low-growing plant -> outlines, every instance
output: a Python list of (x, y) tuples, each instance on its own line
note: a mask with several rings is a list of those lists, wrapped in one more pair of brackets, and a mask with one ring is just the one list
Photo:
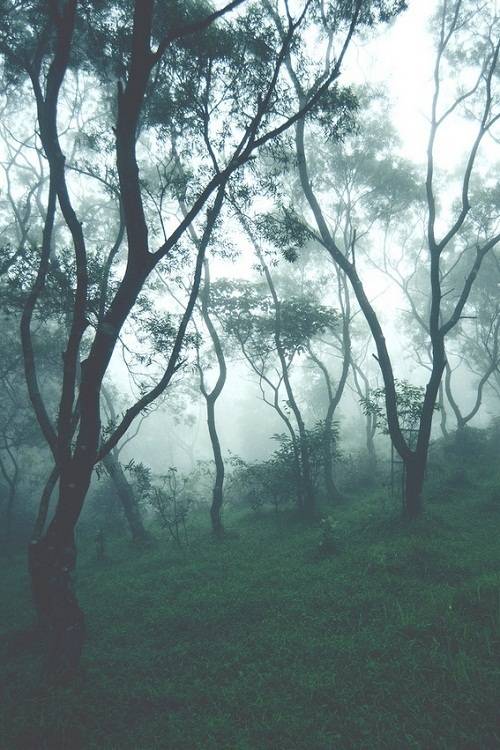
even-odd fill
[(268, 460), (248, 462), (233, 454), (230, 458), (230, 471), (227, 481), (226, 495), (236, 503), (242, 503), (248, 505), (253, 511), (258, 512), (266, 505), (270, 505), (277, 512), (293, 500), (293, 471), (286, 460), (285, 462), (276, 450)]
[[(267, 505), (272, 507), (276, 512), (293, 502), (296, 496), (297, 472), (297, 461), (292, 440), (289, 435), (281, 433), (271, 436), (278, 445), (269, 458), (261, 461), (248, 462), (233, 454), (230, 455), (229, 464), (230, 470), (227, 477), (226, 488), (226, 495), (236, 502), (242, 502), (250, 506), (256, 512)], [(313, 485), (318, 492), (324, 483), (325, 442), (328, 439), (328, 448), (331, 456), (336, 462), (341, 457), (338, 448), (338, 427), (335, 422), (327, 434), (323, 422), (317, 422), (311, 429), (306, 430), (306, 435), (311, 463)]]
[(187, 527), (186, 522), (193, 503), (191, 495), (186, 491), (187, 477), (179, 475), (177, 468), (171, 466), (167, 473), (159, 477), (161, 482), (160, 486), (152, 484), (149, 493), (149, 503), (156, 513), (161, 526), (168, 531), (173, 541), (179, 546), (189, 543)]

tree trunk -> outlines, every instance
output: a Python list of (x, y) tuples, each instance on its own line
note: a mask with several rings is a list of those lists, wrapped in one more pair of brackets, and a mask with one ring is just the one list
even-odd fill
[(302, 419), (298, 420), (299, 440), (303, 497), (303, 512), (305, 517), (310, 518), (314, 516), (315, 508), (315, 498), (311, 470), (310, 456), (305, 427)]
[(300, 472), (302, 496), (302, 506), (303, 515), (309, 518), (314, 516), (315, 508), (315, 499), (309, 450), (305, 425), (291, 385), (289, 370), (281, 338), (281, 306), (271, 274), (260, 249), (254, 241), (257, 256), (262, 266), (272, 297), (275, 313), (275, 325), (274, 336), (278, 357), (280, 362), (283, 380), (289, 405), (294, 415), (297, 425), (299, 436), (298, 444), (300, 457)]
[(376, 428), (373, 417), (367, 414), (366, 421), (366, 445), (367, 449), (369, 470), (372, 475), (373, 476), (377, 469), (377, 456), (374, 439), (375, 431)]
[(13, 511), (16, 495), (16, 488), (13, 484), (9, 489), (8, 498), (6, 508), (6, 517), (5, 534), (6, 546), (10, 544), (12, 537), (12, 527)]
[(425, 472), (426, 460), (420, 456), (413, 454), (412, 457), (404, 462), (405, 473), (404, 502), (403, 513), (409, 520), (413, 520), (420, 516), (423, 508), (423, 501), (422, 494)]
[[(226, 382), (227, 374), (227, 367), (223, 348), (219, 335), (210, 315), (210, 272), (209, 261), (205, 257), (204, 264), (204, 285), (201, 295), (201, 311), (203, 319), (209, 333), (216, 356), (219, 371), (216, 383), (210, 393), (207, 390), (201, 365), (198, 357), (198, 366), (200, 377), (200, 390), (206, 401), (208, 430), (212, 446), (216, 472), (210, 514), (213, 533), (216, 537), (220, 538), (225, 534), (221, 516), (223, 501), (223, 489), (225, 470), (217, 428), (215, 414), (215, 408), (217, 400), (221, 394)], [(193, 235), (195, 242), (199, 245), (199, 240), (193, 228)]]
[(223, 486), (225, 470), (220, 444), (216, 427), (215, 416), (215, 402), (210, 398), (207, 399), (207, 421), (209, 433), (213, 451), (216, 475), (213, 490), (213, 497), (210, 512), (213, 533), (218, 537), (223, 537), (224, 531), (221, 515), (223, 500)]
[(336, 502), (341, 501), (341, 494), (335, 484), (333, 472), (333, 463), (331, 434), (335, 412), (342, 397), (350, 366), (350, 340), (349, 323), (346, 317), (347, 310), (343, 307), (344, 323), (343, 328), (344, 356), (342, 372), (335, 394), (328, 369), (315, 353), (309, 344), (308, 349), (309, 356), (322, 372), (325, 381), (328, 397), (328, 407), (324, 424), (323, 462), (325, 485), (328, 500)]
[(336, 485), (333, 476), (333, 461), (330, 448), (329, 446), (325, 445), (324, 454), (324, 473), (325, 483), (328, 499), (331, 502), (339, 502), (342, 498), (341, 494)]
[(44, 487), (40, 501), (38, 512), (31, 539), (36, 540), (40, 538), (44, 529), (47, 517), (52, 494), (59, 478), (59, 469), (54, 467), (49, 476)]
[(116, 455), (116, 451), (113, 450), (103, 458), (103, 463), (108, 474), (113, 482), (127, 521), (132, 538), (134, 542), (144, 542), (149, 540), (150, 536), (144, 527), (137, 499), (131, 486), (127, 479), (120, 463)]
[(72, 574), (76, 564), (76, 548), (74, 536), (75, 516), (78, 517), (90, 482), (91, 468), (87, 467), (87, 471), (82, 471), (78, 480), (78, 472), (65, 470), (65, 478), (61, 479), (58, 506), (53, 520), (44, 536), (30, 543), (28, 561), (33, 597), (40, 625), (47, 639), (48, 651), (47, 674), (58, 679), (69, 680), (74, 675), (78, 667), (85, 638), (85, 619), (73, 589)]
[(17, 491), (17, 487), (19, 475), (19, 467), (13, 452), (8, 447), (7, 450), (12, 466), (12, 474), (10, 474), (0, 457), (0, 471), (8, 487), (8, 494), (5, 511), (5, 543), (7, 548), (11, 541), (13, 512)]
[(447, 438), (449, 434), (447, 427), (447, 413), (445, 405), (444, 392), (443, 383), (441, 382), (439, 387), (438, 398), (439, 407), (440, 413), (440, 427), (443, 438)]
[(323, 451), (323, 459), (325, 483), (328, 501), (333, 502), (339, 502), (342, 498), (340, 491), (338, 489), (334, 480), (332, 448), (332, 439), (331, 435), (333, 420), (333, 414), (328, 413), (325, 423), (325, 429)]

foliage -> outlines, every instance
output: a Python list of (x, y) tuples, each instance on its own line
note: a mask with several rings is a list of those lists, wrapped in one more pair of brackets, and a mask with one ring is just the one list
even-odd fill
[[(297, 470), (297, 460), (292, 439), (288, 434), (274, 434), (271, 438), (279, 444), (268, 459), (259, 461), (249, 462), (234, 454), (230, 454), (229, 465), (231, 470), (227, 480), (226, 494), (232, 499), (233, 503), (249, 505), (254, 511), (262, 510), (266, 505), (273, 507), (276, 512), (293, 502), (296, 494)], [(311, 428), (306, 430), (306, 438), (308, 445), (314, 484), (320, 485), (323, 480), (324, 453), (326, 436), (324, 422), (319, 421)], [(334, 460), (340, 460), (341, 456), (339, 448), (338, 425), (334, 423), (329, 433), (331, 455)]]
[(229, 460), (230, 472), (226, 482), (226, 495), (234, 504), (246, 504), (254, 511), (259, 511), (267, 505), (273, 507), (276, 512), (293, 501), (294, 485), (294, 477), (288, 456), (284, 456), (282, 452), (276, 450), (269, 459), (261, 461), (246, 461), (232, 453)]
[(154, 475), (149, 467), (142, 463), (131, 460), (124, 468), (132, 476), (134, 492), (139, 502), (153, 510), (161, 527), (168, 531), (169, 535), (176, 545), (181, 546), (188, 543), (187, 521), (194, 504), (194, 494), (191, 490), (192, 478), (179, 473), (177, 467), (170, 467), (165, 475)]
[(149, 494), (149, 503), (156, 513), (159, 522), (162, 528), (167, 529), (173, 541), (179, 546), (189, 543), (186, 523), (193, 503), (192, 497), (186, 491), (187, 478), (180, 475), (175, 467), (170, 467), (167, 474), (159, 477), (160, 485), (152, 485)]
[[(395, 383), (396, 389), (396, 399), (401, 428), (408, 431), (415, 431), (418, 427), (422, 411), (425, 390), (423, 387), (410, 384), (408, 381), (396, 379)], [(367, 397), (363, 397), (360, 401), (365, 415), (371, 415), (375, 417), (379, 428), (385, 435), (389, 433), (384, 405), (385, 403), (385, 388), (381, 388), (373, 389)], [(440, 405), (436, 404), (433, 410), (438, 410)]]
[(107, 536), (107, 552), (114, 564), (105, 570), (95, 559), (94, 533), (82, 537), (80, 572), (82, 605), (94, 604), (88, 627), (100, 635), (84, 655), (84, 681), (71, 688), (47, 687), (33, 679), (33, 670), (41, 669), (42, 657), (29, 632), (33, 620), (24, 555), (5, 566), (0, 582), (0, 662), (4, 682), (0, 712), (0, 743), (4, 748), (64, 747), (137, 749), (167, 746), (179, 750), (263, 749), (286, 750), (429, 748), (436, 750), (498, 747), (498, 662), (500, 559), (497, 526), (479, 511), (485, 495), (478, 491), (456, 494), (453, 503), (432, 508), (432, 518), (409, 527), (376, 513), (380, 503), (363, 492), (356, 501), (335, 511), (337, 554), (323, 558), (311, 557), (320, 529), (296, 524), (287, 513), (243, 516), (235, 511), (230, 523), (242, 533), (222, 546), (214, 544), (207, 532), (206, 514), (190, 528), (193, 542), (189, 556), (174, 545), (135, 550), (122, 538)]
[(97, 474), (98, 481), (94, 481), (91, 486), (88, 501), (82, 516), (82, 527), (90, 529), (94, 536), (98, 529), (105, 531), (107, 535), (121, 531), (125, 532), (125, 525), (123, 515), (114, 484), (108, 475), (104, 472)]
[(147, 504), (149, 496), (152, 490), (153, 477), (151, 468), (142, 462), (136, 462), (133, 458), (122, 468), (130, 474), (132, 481), (134, 494), (138, 502), (143, 504)]
[[(251, 359), (260, 360), (270, 366), (276, 347), (275, 334), (279, 330), (280, 343), (287, 358), (292, 358), (295, 354), (304, 352), (311, 341), (315, 337), (337, 327), (339, 318), (338, 312), (334, 308), (322, 304), (317, 300), (308, 296), (291, 295), (279, 302), (279, 312), (276, 309), (266, 284), (260, 282), (254, 283), (239, 281), (222, 280), (211, 285), (211, 301), (214, 314), (218, 317), (227, 333), (237, 341)], [(279, 324), (277, 324), (277, 313), (279, 313)]]

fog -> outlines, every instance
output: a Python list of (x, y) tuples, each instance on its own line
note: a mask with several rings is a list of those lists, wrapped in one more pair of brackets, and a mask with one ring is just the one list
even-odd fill
[[(497, 747), (493, 702), (496, 678), (489, 666), (498, 644), (498, 509), (500, 402), (500, 17), (494, 0), (232, 0), (35, 0), (0, 3), (0, 543), (6, 574), (0, 596), (7, 606), (0, 620), (0, 650), (5, 649), (6, 714), (0, 714), (0, 747), (55, 748), (127, 747), (280, 749)], [(273, 686), (279, 673), (290, 687), (290, 703)], [(314, 710), (294, 712), (300, 694), (309, 694)], [(476, 681), (485, 687), (482, 707), (471, 698)], [(28, 697), (34, 692), (45, 708), (35, 717)], [(109, 718), (99, 715), (103, 696), (113, 704)]]

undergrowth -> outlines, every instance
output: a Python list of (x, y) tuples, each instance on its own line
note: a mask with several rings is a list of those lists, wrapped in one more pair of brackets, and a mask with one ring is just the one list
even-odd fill
[(80, 601), (87, 614), (88, 638), (79, 679), (70, 687), (46, 686), (41, 679), (43, 660), (37, 641), (30, 636), (32, 613), (24, 556), (19, 556), (6, 570), (1, 582), (0, 655), (2, 663), (0, 745), (2, 750), (84, 749), (115, 750), (161, 748), (172, 750), (319, 750), (431, 748), (435, 750), (493, 750), (500, 747), (498, 700), (500, 692), (500, 552), (497, 511), (490, 488), (478, 486), (446, 502), (433, 502), (422, 520), (408, 527), (375, 496), (324, 511), (332, 521), (330, 554), (320, 553), (324, 529), (319, 522), (305, 527), (287, 512), (256, 515), (226, 514), (226, 524), (239, 532), (222, 542), (212, 541), (201, 518), (191, 531), (189, 548), (177, 548), (156, 530), (156, 542), (149, 548), (135, 548), (123, 538), (107, 539), (107, 562), (98, 562), (91, 537), (80, 537), (80, 556), (76, 583)]

